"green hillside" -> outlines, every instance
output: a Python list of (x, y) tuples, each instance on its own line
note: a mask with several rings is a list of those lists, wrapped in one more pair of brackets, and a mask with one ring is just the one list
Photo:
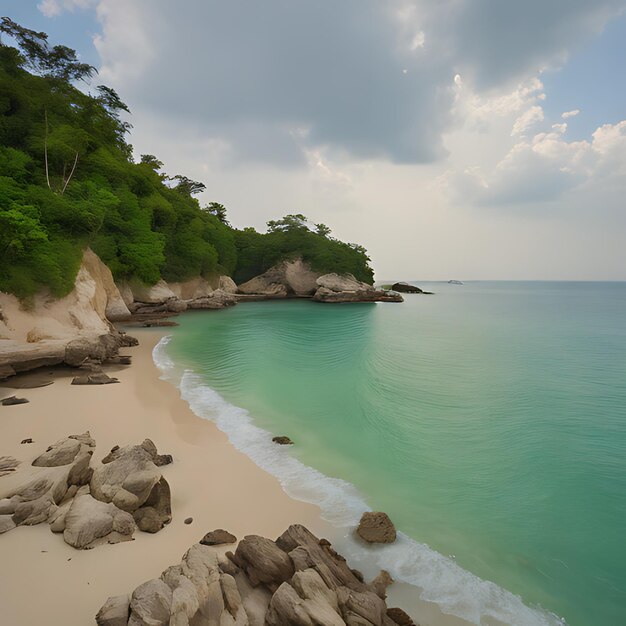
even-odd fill
[(304, 215), (292, 215), (268, 223), (267, 234), (250, 229), (236, 230), (227, 223), (225, 207), (217, 203), (201, 206), (194, 195), (204, 190), (204, 185), (180, 175), (166, 176), (157, 158), (146, 154), (135, 160), (127, 137), (131, 127), (122, 117), (129, 110), (115, 91), (105, 86), (95, 86), (96, 69), (78, 61), (75, 51), (63, 46), (50, 46), (46, 34), (28, 30), (5, 18), (0, 19), (0, 243), (0, 289), (25, 298), (46, 286), (59, 297), (71, 290), (84, 247), (90, 246), (111, 269), (116, 279), (136, 278), (150, 285), (161, 279), (176, 281), (199, 275), (228, 274), (240, 282), (260, 273), (282, 259), (302, 256), (318, 272), (351, 272), (359, 279), (372, 283), (373, 275), (366, 252), (361, 246), (343, 243), (331, 237), (323, 223), (310, 228)]

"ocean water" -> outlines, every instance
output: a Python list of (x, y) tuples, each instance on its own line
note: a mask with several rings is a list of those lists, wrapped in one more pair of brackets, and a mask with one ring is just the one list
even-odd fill
[[(189, 313), (155, 351), (155, 359), (199, 416), (216, 421), (233, 443), (279, 479), (289, 494), (320, 505), (325, 518), (339, 527), (352, 526), (366, 508), (387, 511), (401, 532), (397, 545), (365, 550), (353, 541), (354, 559), (368, 559), (390, 570), (396, 579), (416, 585), (423, 598), (439, 603), (443, 610), (479, 624), (503, 623), (518, 626), (565, 623), (575, 626), (618, 626), (626, 623), (626, 283), (522, 282), (471, 282), (461, 286), (442, 283), (419, 283), (436, 292), (433, 296), (406, 295), (404, 304), (322, 305), (304, 301), (246, 303), (225, 311)], [(288, 448), (271, 444), (271, 434), (289, 435), (296, 443)]]

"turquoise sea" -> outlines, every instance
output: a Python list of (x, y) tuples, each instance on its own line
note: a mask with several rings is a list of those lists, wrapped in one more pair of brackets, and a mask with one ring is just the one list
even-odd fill
[[(399, 544), (370, 553), (398, 579), (418, 585), (424, 598), (438, 602), (447, 611), (479, 624), (500, 622), (517, 626), (561, 623), (556, 615), (572, 626), (618, 626), (626, 623), (626, 283), (528, 282), (471, 282), (461, 285), (416, 282), (436, 295), (406, 295), (404, 304), (323, 305), (302, 300), (246, 303), (224, 311), (191, 313), (179, 318), (181, 325), (155, 349), (155, 359), (200, 416), (215, 420), (236, 445), (277, 477), (289, 493), (321, 505), (324, 516), (337, 526), (351, 526), (365, 508), (387, 511), (402, 534)], [(289, 435), (296, 443), (289, 449), (271, 444), (271, 434)]]

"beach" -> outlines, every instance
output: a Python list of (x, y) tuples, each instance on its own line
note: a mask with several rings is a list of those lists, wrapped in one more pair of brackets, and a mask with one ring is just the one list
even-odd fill
[[(278, 482), (230, 444), (226, 436), (212, 423), (195, 416), (174, 386), (159, 378), (160, 374), (152, 359), (152, 349), (165, 333), (149, 330), (136, 333), (141, 345), (124, 350), (133, 357), (133, 366), (106, 368), (107, 373), (120, 379), (120, 383), (100, 386), (71, 386), (72, 370), (57, 370), (53, 385), (32, 389), (0, 388), (0, 397), (15, 395), (27, 397), (30, 403), (1, 409), (0, 434), (3, 455), (13, 456), (22, 462), (14, 474), (0, 478), (0, 494), (25, 481), (32, 460), (54, 442), (69, 435), (89, 431), (97, 444), (91, 465), (97, 465), (114, 445), (140, 444), (146, 437), (152, 439), (160, 452), (173, 455), (173, 463), (162, 468), (172, 490), (172, 522), (157, 534), (137, 532), (133, 541), (101, 546), (88, 550), (76, 550), (63, 542), (62, 536), (50, 532), (48, 525), (22, 526), (0, 536), (0, 557), (5, 566), (0, 577), (0, 603), (3, 623), (19, 626), (47, 623), (81, 626), (91, 623), (107, 597), (128, 593), (142, 582), (158, 576), (167, 567), (178, 562), (188, 548), (210, 530), (224, 528), (240, 538), (250, 533), (276, 538), (292, 523), (302, 523), (319, 536), (332, 536), (333, 529), (320, 518), (318, 507), (289, 498)], [(465, 622), (442, 616), (434, 605), (418, 602), (413, 588), (394, 584), (389, 594), (419, 613), (422, 626), (455, 626)], [(33, 438), (33, 444), (19, 444), (25, 438)], [(183, 523), (188, 516), (194, 518), (191, 524)], [(45, 369), (30, 376), (41, 376)]]

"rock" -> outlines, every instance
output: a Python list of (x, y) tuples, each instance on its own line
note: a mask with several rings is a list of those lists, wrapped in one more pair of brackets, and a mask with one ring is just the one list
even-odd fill
[(31, 438), (26, 438), (19, 443), (24, 444), (30, 444), (34, 443), (33, 439)]
[(170, 619), (172, 600), (172, 591), (168, 585), (160, 579), (153, 579), (139, 586), (132, 594), (130, 602), (130, 618), (128, 622), (128, 626), (167, 626), (171, 623)]
[(141, 325), (144, 327), (174, 327), (179, 325), (178, 323), (170, 320), (162, 319), (152, 319), (144, 321)]
[(282, 445), (291, 445), (294, 443), (293, 442), (289, 437), (285, 436), (276, 436), (272, 438), (272, 442)]
[(133, 518), (129, 513), (121, 510), (113, 504), (99, 501), (92, 497), (87, 487), (82, 487), (75, 497), (65, 517), (65, 527), (63, 534), (65, 542), (78, 549), (87, 549), (104, 542), (113, 543), (130, 540), (137, 527)]
[(54, 467), (67, 465), (73, 462), (77, 456), (81, 448), (81, 443), (77, 440), (69, 437), (56, 442), (51, 446), (42, 454), (35, 459), (32, 463), (33, 466), (44, 467)]
[(388, 302), (402, 302), (403, 298), (400, 294), (382, 290), (377, 290), (372, 286), (366, 283), (356, 280), (351, 274), (343, 275), (339, 275), (335, 273), (331, 273), (322, 276), (317, 279), (317, 289), (313, 297), (314, 301), (333, 303), (356, 302), (375, 302), (379, 301)]
[(137, 302), (151, 304), (158, 304), (163, 303), (172, 298), (176, 298), (176, 294), (171, 290), (165, 281), (161, 279), (156, 284), (149, 286), (137, 282), (130, 285), (132, 292), (134, 301)]
[(317, 288), (323, 288), (335, 292), (354, 292), (373, 291), (375, 290), (373, 286), (363, 282), (359, 281), (351, 274), (340, 275), (336, 273), (329, 273), (319, 277), (316, 282)]
[(139, 345), (138, 339), (123, 332), (120, 332), (119, 339), (120, 347), (133, 347)]
[(0, 515), (0, 534), (10, 531), (17, 526), (13, 520), (12, 515)]
[(217, 529), (208, 533), (201, 539), (199, 543), (203, 545), (211, 546), (216, 545), (236, 543), (237, 539), (236, 537), (227, 531), (222, 529)]
[(151, 494), (154, 487), (161, 478), (161, 474), (153, 461), (153, 453), (146, 450), (141, 444), (117, 449), (105, 458), (107, 462), (95, 469), (90, 482), (91, 492), (93, 497), (103, 502), (111, 502), (124, 511), (132, 513), (145, 504)]
[(171, 513), (171, 497), (170, 488), (165, 478), (161, 477), (161, 479), (157, 482), (143, 506), (136, 510), (133, 514), (134, 519), (139, 529), (144, 532), (155, 533), (162, 529), (167, 524), (169, 524), (172, 518)]
[(374, 578), (370, 584), (370, 586), (375, 593), (384, 600), (386, 597), (386, 590), (394, 581), (390, 574), (385, 570), (381, 570), (379, 574)]
[(319, 274), (311, 270), (309, 264), (299, 259), (284, 261), (272, 267), (262, 274), (238, 286), (238, 292), (242, 294), (257, 294), (269, 297), (286, 297), (290, 295), (310, 295), (316, 290), (316, 284)]
[(395, 291), (402, 293), (424, 293), (423, 290), (418, 287), (413, 285), (409, 285), (408, 283), (404, 282), (397, 282), (392, 285), (391, 288), (394, 292)]
[(130, 613), (130, 599), (126, 594), (121, 596), (109, 597), (96, 616), (96, 620), (97, 626), (127, 626)]
[(173, 461), (173, 457), (169, 454), (156, 454), (153, 461), (158, 468), (162, 466), (171, 464)]
[(415, 622), (412, 619), (405, 611), (400, 608), (394, 607), (392, 608), (388, 608), (386, 614), (389, 619), (393, 622), (399, 626), (416, 626)]
[(0, 380), (4, 380), (13, 376), (17, 373), (16, 372), (12, 366), (8, 364), (0, 364)]
[(294, 574), (294, 566), (288, 554), (279, 548), (275, 542), (257, 535), (248, 535), (238, 544), (233, 561), (245, 571), (252, 585), (256, 586), (261, 583), (265, 584), (273, 592)]
[(191, 517), (189, 517), (184, 520), (184, 524), (189, 525), (193, 522), (193, 518)]
[(221, 290), (214, 290), (210, 296), (200, 298), (188, 301), (186, 306), (190, 309), (211, 309), (215, 310), (233, 306), (237, 303), (237, 298), (231, 293)]
[(337, 591), (337, 595), (341, 613), (346, 624), (356, 626), (372, 624), (373, 625), (381, 625), (386, 615), (386, 609), (385, 602), (373, 592), (369, 591), (357, 591), (344, 587), (340, 587)]
[(107, 358), (115, 356), (119, 348), (119, 345), (116, 338), (111, 335), (101, 335), (96, 337), (81, 337), (71, 341), (65, 346), (64, 362), (68, 365), (76, 367), (89, 360), (101, 362)]
[(365, 512), (362, 516), (359, 525), (357, 529), (357, 533), (361, 538), (370, 543), (393, 543), (396, 539), (396, 531), (394, 526), (387, 514), (380, 512)]
[(227, 293), (233, 294), (237, 293), (238, 289), (237, 285), (231, 277), (223, 275), (219, 276), (218, 289)]
[(15, 396), (9, 396), (11, 397), (4, 398), (0, 403), (4, 406), (9, 406), (22, 404), (27, 403), (29, 403), (29, 400), (25, 398), (19, 398)]
[(106, 363), (110, 365), (132, 365), (132, 356), (128, 355), (119, 355), (108, 359), (107, 358)]
[(94, 373), (86, 375), (75, 377), (70, 384), (75, 385), (100, 385), (116, 383), (120, 382), (117, 378), (111, 377), (104, 373)]

